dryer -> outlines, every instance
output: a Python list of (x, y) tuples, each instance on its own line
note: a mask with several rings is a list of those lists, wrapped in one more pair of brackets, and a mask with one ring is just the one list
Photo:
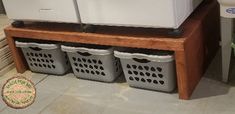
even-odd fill
[(203, 0), (77, 0), (78, 7), (81, 18), (81, 21), (86, 24), (99, 25), (121, 26), (142, 27), (165, 28), (178, 28), (194, 10)]

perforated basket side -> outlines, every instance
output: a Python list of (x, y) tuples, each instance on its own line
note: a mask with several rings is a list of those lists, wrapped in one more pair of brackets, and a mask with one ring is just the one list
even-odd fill
[(121, 68), (120, 70), (119, 66), (117, 69), (115, 58), (111, 55), (101, 56), (102, 55), (97, 55), (83, 56), (78, 53), (72, 53), (68, 52), (69, 59), (73, 69), (74, 73), (77, 77), (87, 79), (100, 81), (107, 82), (111, 82), (115, 80), (117, 76), (119, 76)]
[(46, 44), (32, 43), (20, 42), (16, 41), (16, 46), (21, 48), (23, 52), (25, 58), (31, 71), (37, 72), (50, 74), (54, 74), (61, 75), (67, 72), (70, 68), (70, 67), (67, 55), (63, 52), (60, 50), (60, 46), (57, 44)]
[[(164, 61), (156, 61), (156, 59), (152, 60), (147, 56), (146, 57), (142, 56), (139, 58), (136, 56), (131, 55), (133, 54), (126, 54), (126, 51), (125, 53), (116, 53), (115, 51), (115, 56), (122, 57), (121, 58), (121, 62), (125, 77), (129, 85), (133, 87), (148, 89), (161, 91), (170, 92), (174, 90), (176, 83), (175, 79), (175, 74), (174, 59), (169, 60), (164, 59)], [(125, 55), (127, 55), (130, 57), (125, 57)], [(123, 54), (120, 56), (119, 54)], [(140, 55), (142, 54), (137, 54)]]
[(117, 60), (113, 55), (113, 50), (112, 48), (102, 49), (93, 49), (81, 47), (63, 46), (62, 45), (62, 50), (67, 52), (71, 64), (73, 69), (74, 74), (78, 77), (81, 78), (92, 80), (107, 82), (111, 82), (115, 80), (120, 74), (122, 70), (121, 71), (121, 66), (118, 58)]

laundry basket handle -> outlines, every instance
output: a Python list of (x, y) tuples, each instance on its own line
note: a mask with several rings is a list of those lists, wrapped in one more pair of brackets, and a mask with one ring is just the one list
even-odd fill
[(80, 52), (78, 51), (77, 53), (83, 56), (90, 56), (93, 55), (87, 52)]
[(40, 50), (36, 48), (44, 49), (48, 49), (46, 50), (52, 49), (56, 49), (60, 48), (60, 46), (56, 44), (45, 44), (30, 42), (21, 42), (17, 41), (15, 42), (16, 46), (17, 47), (26, 48), (30, 48), (34, 50), (38, 51)]
[(133, 58), (134, 61), (141, 63), (147, 63), (152, 62), (146, 59), (143, 59)]
[(92, 49), (84, 47), (75, 47), (62, 45), (61, 48), (62, 46), (62, 50), (66, 52), (77, 53), (84, 56), (97, 55), (108, 55), (113, 53), (113, 49), (112, 48), (106, 49)]
[(35, 51), (41, 51), (42, 49), (38, 47), (28, 47), (31, 49)]
[(131, 59), (137, 62), (142, 63), (146, 63), (154, 61), (161, 62), (169, 62), (174, 60), (174, 56), (172, 55), (161, 56), (157, 55), (150, 55), (139, 53), (130, 53), (126, 52), (114, 51), (115, 58), (116, 57), (124, 59)]

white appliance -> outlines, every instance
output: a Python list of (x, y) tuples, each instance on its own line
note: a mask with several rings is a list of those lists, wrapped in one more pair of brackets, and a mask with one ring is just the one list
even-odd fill
[(218, 0), (219, 4), (220, 2), (220, 6), (221, 24), (221, 40), (222, 58), (222, 81), (224, 82), (228, 82), (229, 76), (230, 61), (231, 57), (231, 50), (232, 39), (234, 35), (233, 26), (234, 25), (233, 23), (235, 16), (235, 0)]
[(78, 7), (81, 18), (82, 23), (88, 24), (101, 25), (127, 26), (142, 27), (166, 28), (178, 28), (194, 10), (203, 0), (77, 0)]
[(218, 1), (220, 4), (220, 11), (221, 17), (230, 18), (235, 18), (235, 0), (218, 0)]
[(3, 0), (3, 1), (8, 18), (15, 20), (26, 21), (42, 21), (57, 22), (74, 23), (78, 23), (80, 22), (79, 15), (77, 8), (76, 1), (74, 0)]

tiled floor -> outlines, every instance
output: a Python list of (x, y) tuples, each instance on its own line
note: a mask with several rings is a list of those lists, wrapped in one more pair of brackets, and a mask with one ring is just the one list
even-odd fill
[[(33, 73), (29, 71), (23, 74), (17, 74), (15, 69), (0, 78), (0, 89), (4, 82), (9, 78), (16, 75), (22, 75), (32, 80), (36, 84), (37, 96), (35, 103), (29, 107), (25, 109), (18, 110), (7, 107), (1, 100), (0, 103), (0, 114), (70, 114), (76, 113), (81, 114), (121, 114), (152, 114), (154, 113), (171, 114), (234, 114), (235, 110), (235, 78), (232, 78), (229, 84), (225, 84), (219, 81), (218, 81), (221, 74), (220, 65), (220, 53), (213, 62), (193, 94), (191, 100), (187, 101), (179, 100), (177, 93), (171, 93), (171, 94), (152, 91), (131, 88), (123, 81), (123, 77), (119, 78), (115, 83), (105, 83), (83, 80), (75, 78), (71, 73), (64, 76), (57, 76)], [(235, 75), (234, 60), (232, 67), (231, 77)]]
[[(119, 78), (115, 83), (105, 83), (83, 80), (75, 78), (71, 73), (64, 76), (57, 76), (33, 73), (29, 71), (23, 74), (17, 74), (15, 69), (0, 78), (0, 87), (1, 89), (6, 80), (15, 75), (21, 75), (30, 79), (36, 84), (37, 96), (35, 103), (29, 107), (25, 109), (16, 110), (8, 107), (3, 103), (2, 99), (0, 99), (0, 114), (75, 114), (73, 113), (82, 114), (234, 114), (235, 110), (235, 65), (235, 61), (232, 61), (231, 80), (229, 84), (220, 83), (221, 70), (220, 53), (219, 53), (210, 66), (194, 92), (190, 101), (178, 100), (178, 93), (171, 93), (171, 94), (159, 92), (130, 88), (125, 82), (123, 77)], [(1, 21), (1, 15), (0, 17), (0, 23)]]

